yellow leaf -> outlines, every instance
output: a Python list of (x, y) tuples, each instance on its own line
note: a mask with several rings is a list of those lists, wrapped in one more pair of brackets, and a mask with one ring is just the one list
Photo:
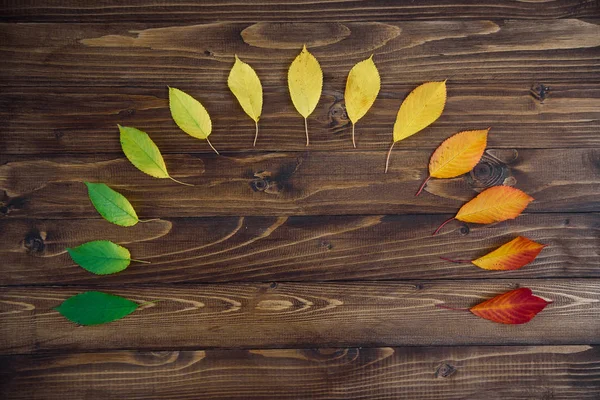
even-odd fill
[(202, 104), (191, 96), (184, 92), (178, 89), (169, 87), (169, 103), (171, 114), (173, 119), (180, 129), (191, 136), (201, 139), (206, 139), (213, 150), (218, 154), (217, 150), (213, 147), (208, 138), (212, 130), (212, 125), (210, 117), (208, 113)]
[(380, 90), (380, 76), (375, 64), (371, 57), (356, 64), (349, 73), (347, 80), (344, 98), (347, 113), (349, 118), (352, 123), (352, 139), (354, 147), (356, 148), (354, 130), (354, 126), (368, 111), (372, 106)]
[(388, 152), (385, 172), (388, 170), (390, 154), (395, 143), (417, 133), (431, 124), (441, 116), (446, 102), (446, 80), (439, 82), (429, 82), (421, 85), (412, 91), (403, 102), (398, 112), (393, 132), (393, 143)]
[(241, 61), (235, 54), (235, 62), (230, 72), (228, 79), (228, 86), (236, 98), (247, 115), (255, 121), (256, 132), (255, 135), (254, 144), (255, 146), (258, 134), (258, 122), (262, 113), (263, 99), (263, 92), (261, 82), (253, 68), (248, 64)]
[(394, 133), (393, 138), (395, 142), (402, 140), (418, 132), (431, 124), (441, 116), (446, 102), (446, 81), (441, 82), (429, 82), (421, 85), (415, 89), (409, 94), (400, 107), (394, 127)]
[(318, 61), (304, 46), (301, 52), (290, 65), (288, 73), (288, 84), (291, 98), (294, 105), (298, 112), (303, 116), (305, 121), (306, 143), (308, 146), (309, 142), (307, 123), (307, 119), (316, 107), (321, 96), (323, 81), (323, 74)]
[(429, 175), (416, 194), (417, 197), (421, 192), (431, 177), (438, 178), (452, 178), (466, 173), (472, 170), (480, 160), (486, 147), (489, 128), (485, 130), (476, 130), (459, 132), (444, 141), (435, 151), (431, 157), (429, 165)]

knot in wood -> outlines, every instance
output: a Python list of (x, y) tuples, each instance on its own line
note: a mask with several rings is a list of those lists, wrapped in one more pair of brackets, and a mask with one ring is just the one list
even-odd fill
[(267, 171), (261, 171), (254, 173), (254, 178), (250, 182), (250, 186), (254, 192), (264, 192), (272, 194), (277, 194), (281, 192), (281, 186), (276, 180), (272, 178), (272, 174)]
[(512, 176), (509, 168), (505, 163), (494, 157), (488, 154), (484, 154), (479, 162), (470, 173), (467, 179), (470, 186), (474, 188), (477, 191), (481, 191), (487, 188), (494, 186), (502, 185), (506, 183), (516, 183), (516, 179), (508, 180), (506, 179)]
[(547, 98), (548, 94), (548, 93), (551, 89), (550, 87), (546, 86), (543, 83), (533, 84), (530, 90), (531, 95), (541, 103), (543, 103), (546, 98)]
[(456, 368), (449, 364), (445, 363), (438, 367), (435, 373), (435, 377), (438, 378), (446, 378), (450, 376), (456, 372)]
[(339, 99), (334, 102), (329, 109), (328, 116), (328, 124), (329, 128), (341, 128), (346, 126), (350, 123), (345, 106), (345, 103), (343, 99)]
[(37, 231), (34, 231), (27, 234), (23, 242), (23, 244), (28, 254), (33, 255), (40, 255), (44, 253), (45, 249), (45, 244), (41, 234)]

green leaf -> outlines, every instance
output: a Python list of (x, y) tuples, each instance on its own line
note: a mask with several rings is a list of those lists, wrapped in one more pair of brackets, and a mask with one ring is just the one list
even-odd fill
[(130, 314), (138, 308), (139, 304), (122, 297), (106, 293), (95, 291), (88, 291), (71, 297), (64, 301), (60, 306), (55, 308), (59, 313), (72, 322), (86, 326), (103, 324), (120, 319)]
[(98, 212), (108, 221), (114, 224), (126, 227), (136, 225), (139, 221), (138, 216), (129, 201), (124, 196), (102, 183), (96, 183), (84, 182), (88, 189), (89, 196), (92, 203)]
[(127, 268), (131, 260), (129, 250), (108, 240), (99, 240), (85, 243), (75, 248), (66, 248), (69, 254), (75, 263), (88, 271), (98, 275), (105, 275), (119, 272)]
[(132, 164), (141, 171), (151, 176), (158, 178), (168, 178), (178, 183), (190, 186), (194, 185), (181, 182), (171, 177), (168, 172), (163, 158), (158, 148), (148, 135), (147, 133), (132, 127), (125, 127), (118, 125), (120, 132), (120, 140), (123, 151)]
[(208, 138), (212, 130), (212, 125), (210, 117), (207, 111), (201, 103), (186, 93), (178, 89), (169, 87), (169, 103), (171, 114), (173, 119), (180, 129), (191, 136), (201, 139), (205, 139), (216, 153), (219, 154), (217, 150), (213, 147)]

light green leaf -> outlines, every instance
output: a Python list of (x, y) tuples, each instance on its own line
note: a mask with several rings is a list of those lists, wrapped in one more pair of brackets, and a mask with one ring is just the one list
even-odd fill
[(180, 129), (191, 136), (201, 139), (206, 139), (213, 150), (219, 155), (218, 151), (213, 147), (208, 138), (212, 130), (212, 125), (210, 117), (207, 111), (201, 103), (186, 93), (178, 89), (169, 87), (169, 103), (171, 114), (173, 119)]
[(138, 216), (129, 201), (124, 196), (102, 183), (96, 183), (84, 182), (88, 189), (89, 198), (96, 209), (106, 220), (117, 225), (126, 227), (136, 225), (139, 221)]
[[(130, 252), (125, 248), (107, 240), (90, 241), (75, 248), (66, 248), (74, 262), (88, 271), (98, 275), (105, 275), (119, 272), (127, 268), (131, 261)], [(147, 263), (149, 262), (136, 260), (136, 261)]]
[(88, 291), (71, 297), (63, 302), (60, 306), (55, 308), (59, 313), (72, 322), (85, 326), (98, 325), (114, 321), (122, 318), (130, 314), (138, 308), (139, 304), (122, 297), (106, 293), (95, 291)]
[(158, 148), (148, 135), (147, 133), (132, 127), (125, 127), (118, 125), (120, 132), (120, 140), (123, 151), (131, 163), (141, 171), (151, 176), (158, 178), (168, 178), (176, 182), (184, 185), (193, 186), (193, 185), (181, 182), (171, 177), (168, 172), (163, 158)]

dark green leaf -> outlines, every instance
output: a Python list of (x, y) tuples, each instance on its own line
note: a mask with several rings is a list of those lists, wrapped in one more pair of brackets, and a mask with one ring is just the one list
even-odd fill
[(63, 302), (56, 310), (69, 320), (75, 323), (86, 326), (103, 324), (120, 319), (130, 314), (138, 308), (139, 304), (122, 297), (101, 292), (93, 291), (89, 291), (71, 297)]

